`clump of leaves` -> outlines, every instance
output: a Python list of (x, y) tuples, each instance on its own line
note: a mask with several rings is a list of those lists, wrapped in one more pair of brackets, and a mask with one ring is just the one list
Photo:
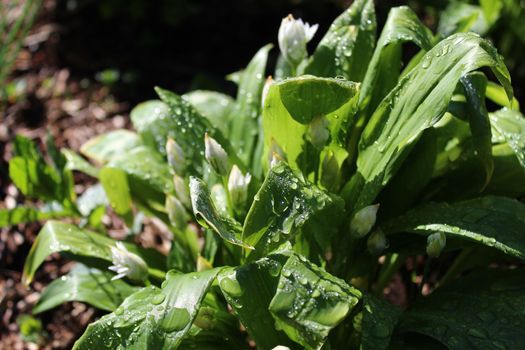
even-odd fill
[[(317, 28), (288, 17), (283, 20), (279, 36), (281, 55), (273, 79), (263, 80), (270, 44), (260, 49), (244, 71), (232, 75), (239, 86), (237, 99), (212, 91), (194, 91), (182, 96), (157, 87), (159, 99), (139, 104), (130, 115), (136, 131), (117, 130), (94, 138), (81, 149), (98, 167), (67, 151), (64, 164), (51, 169), (43, 165), (32, 148), (23, 141), (9, 167), (13, 179), (24, 194), (59, 201), (64, 208), (81, 213), (82, 206), (73, 200), (68, 179), (71, 169), (85, 172), (99, 180), (102, 190), (91, 198), (103, 198), (131, 228), (141, 214), (158, 218), (174, 233), (169, 257), (143, 249), (132, 243), (118, 243), (99, 230), (90, 215), (78, 225), (47, 221), (26, 260), (24, 274), (27, 284), (48, 255), (57, 251), (81, 262), (65, 277), (51, 283), (34, 310), (39, 313), (65, 301), (80, 300), (110, 312), (92, 324), (75, 344), (75, 349), (239, 348), (375, 349), (398, 348), (524, 348), (521, 310), (525, 306), (522, 261), (525, 255), (525, 205), (515, 199), (525, 194), (525, 121), (513, 99), (510, 77), (501, 57), (491, 43), (474, 33), (456, 33), (444, 38), (433, 34), (408, 7), (392, 8), (378, 40), (373, 0), (358, 0), (335, 20), (310, 57), (304, 47)], [(408, 300), (404, 309), (392, 305), (382, 296), (393, 277), (412, 273), (404, 283)], [(403, 44), (410, 42), (422, 50), (407, 62), (402, 62)], [(406, 268), (405, 261), (424, 261), (424, 272)], [(489, 113), (485, 103), (488, 99), (504, 108)]]

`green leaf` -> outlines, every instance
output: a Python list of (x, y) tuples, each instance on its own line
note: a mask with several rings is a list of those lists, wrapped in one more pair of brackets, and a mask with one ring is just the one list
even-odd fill
[[(503, 107), (508, 106), (508, 98), (506, 94), (505, 89), (500, 85), (494, 82), (489, 81), (487, 84), (486, 97), (495, 103)], [(520, 109), (519, 102), (514, 96), (511, 108), (514, 110), (519, 111)]]
[(38, 208), (19, 206), (12, 209), (0, 209), (0, 227), (6, 227), (15, 225), (21, 223), (25, 223), (37, 221), (41, 221), (56, 218), (67, 216), (75, 216), (75, 213), (60, 206), (52, 206), (48, 208)]
[(73, 268), (67, 275), (55, 280), (45, 288), (33, 310), (33, 314), (37, 314), (48, 310), (69, 301), (77, 301), (84, 302), (102, 310), (112, 311), (116, 309), (125, 298), (137, 290), (137, 287), (133, 287), (121, 280), (110, 280), (115, 275), (109, 271), (105, 272), (95, 269), (87, 267), (81, 264), (76, 264)]
[(258, 349), (272, 349), (279, 345), (291, 347), (293, 344), (283, 332), (276, 329), (273, 318), (268, 308), (272, 299), (275, 294), (282, 266), (287, 261), (287, 256), (280, 254), (277, 254), (268, 256), (257, 261), (237, 268), (224, 269), (218, 276), (219, 285), (226, 299), (235, 311), (246, 330), (256, 343)]
[(224, 134), (228, 134), (228, 129), (229, 121), (234, 105), (234, 100), (228, 95), (213, 91), (201, 90), (195, 90), (183, 95), (182, 97), (190, 102), (199, 113), (210, 121), (213, 126), (218, 129)]
[(504, 108), (504, 109), (498, 111), (490, 114), (490, 119), (493, 130), (497, 138), (499, 137), (506, 141), (506, 142), (516, 155), (521, 165), (525, 170), (525, 119), (522, 114), (517, 111), (515, 111)]
[(475, 72), (463, 76), (460, 80), (463, 86), (467, 103), (466, 105), (473, 142), (477, 155), (481, 161), (485, 170), (485, 180), (483, 186), (485, 189), (490, 180), (494, 170), (494, 164), (492, 156), (492, 144), (491, 125), (485, 103), (485, 92), (487, 83), (487, 79), (485, 75), (479, 72)]
[[(75, 225), (63, 223), (56, 221), (48, 221), (40, 231), (26, 259), (23, 270), (23, 280), (25, 284), (30, 284), (36, 271), (49, 255), (57, 252), (70, 253), (75, 259), (90, 258), (94, 258), (106, 261), (106, 263), (100, 265), (104, 267), (112, 262), (112, 258), (111, 247), (115, 245), (115, 241), (109, 237), (93, 232), (80, 229)], [(160, 254), (151, 250), (141, 249), (132, 244), (124, 244), (129, 251), (141, 256), (151, 267), (157, 268), (161, 268), (162, 263), (159, 258)]]
[(504, 197), (488, 196), (480, 198), (450, 204), (444, 203), (431, 203), (412, 210), (401, 216), (383, 225), (382, 228), (385, 233), (409, 232), (426, 235), (436, 232), (444, 232), (450, 238), (455, 238), (469, 241), (495, 248), (507, 254), (525, 260), (525, 240), (522, 233), (525, 229), (525, 204), (513, 199)]
[(235, 150), (218, 129), (214, 128), (208, 120), (198, 113), (196, 109), (187, 101), (174, 93), (160, 88), (156, 88), (156, 92), (167, 107), (169, 107), (169, 113), (165, 114), (165, 107), (162, 113), (151, 115), (143, 113), (140, 114), (141, 121), (138, 125), (138, 117), (135, 118), (134, 125), (141, 134), (146, 136), (155, 140), (155, 147), (161, 154), (166, 155), (166, 142), (168, 137), (173, 138), (183, 150), (186, 163), (190, 175), (203, 175), (202, 165), (205, 161), (204, 154), (204, 137), (205, 133), (217, 140), (228, 154), (228, 157), (232, 163), (237, 164), (242, 170), (247, 169), (239, 159)]
[(295, 77), (272, 85), (265, 100), (263, 112), (263, 124), (265, 143), (265, 154), (270, 158), (275, 144), (283, 150), (290, 165), (294, 168), (301, 168), (308, 173), (305, 169), (312, 166), (307, 163), (316, 157), (305, 157), (304, 162), (299, 159), (302, 153), (307, 152), (308, 146), (313, 147), (306, 140), (310, 123), (314, 117), (324, 116), (328, 122), (327, 128), (331, 136), (325, 145), (334, 153), (339, 167), (347, 156), (346, 145), (346, 132), (353, 122), (353, 117), (357, 109), (358, 85), (342, 79), (322, 78), (311, 76)]
[(479, 6), (458, 2), (451, 2), (442, 13), (438, 27), (438, 32), (441, 36), (446, 37), (456, 33), (472, 31), (482, 35), (488, 31), (489, 27), (482, 10)]
[(357, 161), (357, 172), (347, 186), (344, 195), (348, 203), (352, 203), (354, 211), (372, 203), (380, 191), (391, 179), (423, 131), (436, 123), (444, 114), (460, 78), (471, 72), (485, 66), (489, 66), (506, 89), (510, 101), (512, 97), (509, 74), (501, 58), (494, 47), (487, 41), (472, 33), (454, 35), (442, 41), (426, 54), (422, 61), (406, 75), (381, 103), (374, 113), (361, 136)]
[(203, 181), (194, 177), (190, 177), (190, 193), (194, 215), (197, 221), (204, 227), (212, 229), (223, 239), (230, 243), (249, 249), (253, 249), (254, 248), (241, 240), (241, 225), (231, 217), (220, 215), (211, 199), (209, 190)]
[(246, 68), (240, 73), (239, 84), (236, 102), (230, 118), (230, 126), (229, 139), (232, 145), (244, 163), (252, 165), (251, 162), (259, 162), (259, 158), (253, 155), (258, 136), (255, 130), (258, 130), (260, 110), (261, 110), (262, 90), (264, 85), (265, 71), (269, 52), (274, 45), (268, 44), (259, 49)]
[(507, 271), (494, 269), (476, 272), (460, 279), (448, 286), (440, 288), (427, 297), (421, 299), (413, 305), (409, 311), (404, 314), (398, 328), (400, 333), (415, 332), (420, 333), (437, 339), (449, 349), (519, 349), (525, 347), (525, 337), (522, 326), (525, 321), (525, 317), (522, 311), (525, 306), (524, 294), (525, 290), (525, 276), (522, 270)]
[(370, 0), (355, 0), (351, 6), (332, 23), (328, 31), (319, 44), (304, 71), (305, 74), (310, 74), (323, 77), (334, 77), (341, 76), (349, 80), (359, 82), (363, 80), (366, 70), (367, 65), (371, 58), (376, 37), (376, 20), (374, 6), (374, 2)]
[(294, 172), (283, 162), (271, 168), (264, 182), (256, 196), (245, 220), (241, 240), (256, 249), (248, 253), (247, 258), (251, 261), (261, 258), (287, 241), (291, 240), (301, 227), (313, 217), (323, 210), (332, 210), (339, 213), (332, 216), (342, 215), (342, 210), (343, 203), (339, 200), (332, 197)]
[(185, 274), (178, 274), (172, 271), (168, 273), (161, 289), (153, 286), (144, 288), (131, 295), (113, 312), (90, 324), (85, 332), (76, 342), (73, 349), (113, 349), (120, 346), (126, 349), (139, 349), (143, 350), (172, 349), (177, 348), (190, 329), (196, 317), (203, 299), (210, 286), (220, 269), (214, 269), (201, 272)]
[(388, 303), (387, 301), (376, 297), (368, 293), (363, 293), (363, 305), (361, 349), (365, 350), (369, 349), (374, 350), (388, 349), (391, 337), (400, 315), (401, 315), (401, 309)]
[(99, 177), (105, 193), (113, 210), (119, 215), (125, 218), (130, 219), (132, 216), (132, 207), (131, 196), (126, 173), (123, 170), (115, 168), (103, 167), (100, 171)]
[(98, 136), (90, 140), (81, 146), (80, 152), (89, 158), (90, 158), (102, 164), (105, 164), (116, 156), (124, 154), (136, 147), (142, 144), (139, 136), (135, 133), (128, 130), (121, 129), (113, 131)]
[(95, 178), (99, 177), (98, 176), (98, 169), (92, 165), (78, 154), (70, 149), (62, 149), (61, 151), (65, 158), (66, 162), (65, 169), (72, 171), (79, 171), (89, 175)]
[(312, 264), (305, 259), (293, 254), (283, 266), (276, 293), (271, 302), (269, 309), (276, 319), (276, 326), (281, 329), (294, 341), (302, 345), (307, 349), (320, 349), (329, 333), (337, 325), (349, 314), (359, 301), (361, 297), (361, 292), (354, 288), (349, 286), (342, 280), (331, 275), (324, 270)]
[(422, 23), (414, 12), (408, 7), (403, 6), (392, 8), (389, 13), (387, 20), (384, 26), (364, 78), (359, 99), (359, 108), (364, 113), (363, 118), (368, 118), (386, 95), (394, 88), (399, 78), (401, 65), (401, 48), (403, 43), (408, 42), (412, 42), (422, 49), (427, 51), (431, 49), (433, 40), (432, 32)]

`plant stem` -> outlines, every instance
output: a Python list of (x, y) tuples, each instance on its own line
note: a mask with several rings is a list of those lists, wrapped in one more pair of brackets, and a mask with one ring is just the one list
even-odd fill
[(453, 279), (461, 272), (464, 270), (465, 262), (469, 260), (471, 255), (475, 248), (471, 247), (470, 248), (466, 248), (461, 251), (445, 274), (439, 282), (438, 285), (440, 287), (448, 283)]
[(167, 274), (163, 271), (157, 269), (149, 268), (148, 269), (148, 275), (158, 280), (162, 281), (165, 279), (166, 275)]

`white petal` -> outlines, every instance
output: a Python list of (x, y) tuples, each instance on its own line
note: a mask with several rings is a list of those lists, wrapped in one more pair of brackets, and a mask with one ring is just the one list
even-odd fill
[(305, 30), (306, 42), (308, 42), (312, 39), (316, 32), (318, 28), (318, 24), (317, 24), (310, 26), (307, 22), (304, 27)]

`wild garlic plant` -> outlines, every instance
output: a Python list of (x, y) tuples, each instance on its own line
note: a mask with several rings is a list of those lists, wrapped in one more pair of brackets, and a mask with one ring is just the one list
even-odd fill
[[(284, 18), (278, 36), (281, 53), (273, 79), (264, 79), (270, 44), (260, 49), (245, 69), (235, 75), (239, 91), (236, 99), (213, 91), (193, 91), (182, 96), (156, 87), (159, 99), (141, 103), (130, 113), (135, 131), (115, 130), (90, 140), (80, 149), (90, 162), (70, 151), (54, 152), (55, 165), (45, 164), (30, 144), (20, 137), (10, 167), (11, 178), (24, 194), (54, 202), (46, 212), (23, 207), (3, 212), (5, 224), (26, 219), (24, 212), (36, 219), (65, 216), (79, 217), (78, 224), (48, 221), (39, 234), (25, 263), (24, 278), (29, 285), (42, 262), (57, 251), (79, 262), (68, 275), (51, 283), (41, 296), (33, 312), (42, 312), (69, 300), (83, 301), (108, 312), (88, 327), (74, 349), (302, 349), (385, 349), (389, 348), (514, 349), (525, 348), (524, 313), (525, 205), (516, 199), (525, 194), (525, 121), (514, 98), (507, 67), (491, 42), (470, 31), (443, 36), (432, 33), (409, 7), (393, 7), (376, 41), (377, 27), (373, 0), (357, 0), (335, 20), (309, 57), (305, 46), (318, 29), (290, 16)], [(155, 217), (174, 235), (169, 256), (108, 237), (99, 219), (108, 205), (130, 228), (130, 237), (140, 232), (142, 216)], [(76, 200), (72, 190), (71, 171), (82, 171), (99, 181)], [(384, 298), (384, 292), (394, 279), (407, 300), (399, 307)], [(421, 49), (407, 62), (402, 61), (403, 44), (409, 42)]]

